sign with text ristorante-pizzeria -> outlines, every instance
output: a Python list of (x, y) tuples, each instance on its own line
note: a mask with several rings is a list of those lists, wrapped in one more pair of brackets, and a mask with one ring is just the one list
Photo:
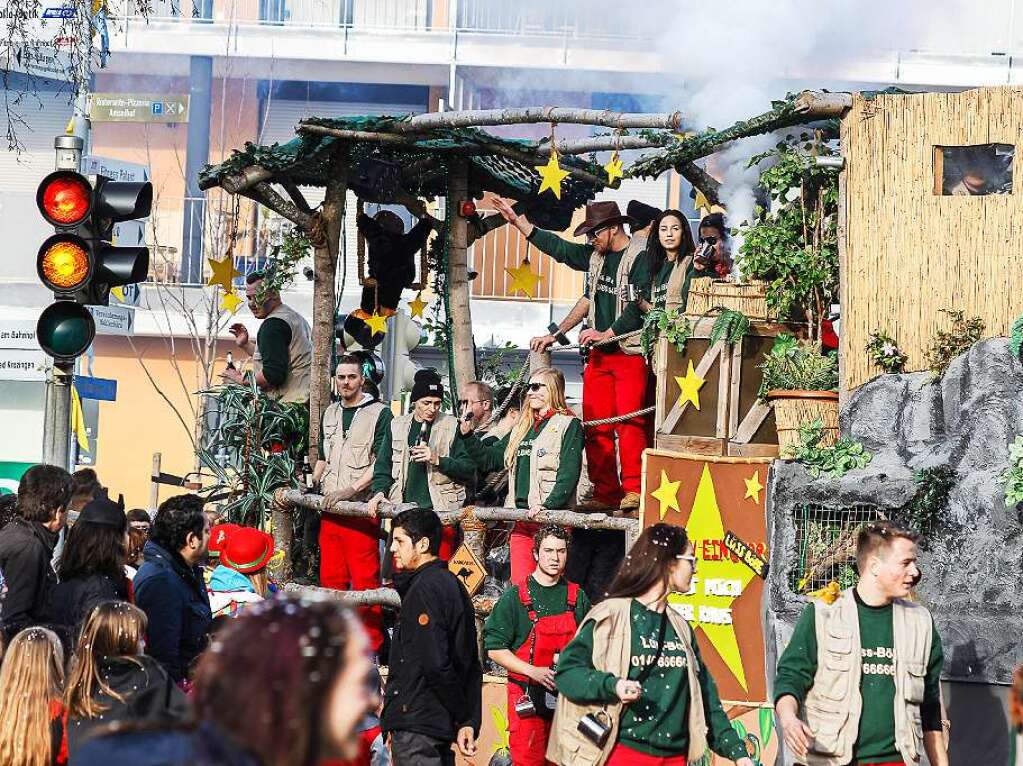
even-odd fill
[(670, 597), (671, 605), (684, 615), (694, 630), (703, 660), (717, 683), (722, 700), (755, 704), (767, 701), (765, 650), (761, 607), (768, 561), (766, 511), (769, 459), (705, 457), (650, 449), (644, 453), (642, 519), (645, 528), (661, 521), (686, 527), (698, 564), (690, 592)]
[(188, 121), (189, 96), (172, 94), (93, 93), (89, 101), (89, 113), (91, 121), (104, 122), (180, 123)]

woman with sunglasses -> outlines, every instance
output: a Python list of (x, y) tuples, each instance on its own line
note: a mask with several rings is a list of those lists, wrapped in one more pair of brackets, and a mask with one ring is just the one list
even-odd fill
[(700, 246), (694, 260), (694, 269), (698, 272), (697, 276), (708, 276), (720, 278), (726, 278), (732, 269), (732, 262), (728, 230), (722, 213), (711, 213), (702, 219), (698, 228)]
[[(541, 368), (531, 374), (526, 394), (526, 401), (516, 424), (510, 433), (495, 443), (482, 444), (474, 434), (466, 438), (466, 449), (482, 471), (508, 470), (508, 496), (505, 506), (528, 510), (533, 516), (541, 510), (565, 510), (573, 505), (582, 465), (583, 435), (581, 421), (567, 408), (564, 375), (557, 368)], [(510, 540), (511, 580), (516, 585), (523, 583), (536, 566), (532, 553), (534, 535), (539, 527), (536, 523), (516, 522)]]
[[(559, 695), (546, 758), (557, 764), (586, 763), (590, 764), (683, 766), (701, 759), (707, 747), (740, 766), (754, 766), (722, 707), (716, 686), (700, 656), (693, 631), (679, 611), (668, 607), (668, 595), (688, 592), (697, 565), (693, 547), (682, 527), (660, 523), (645, 529), (621, 565), (609, 589), (608, 597), (590, 611), (573, 640), (561, 652), (555, 679)], [(600, 745), (597, 733), (605, 726), (611, 734)], [(580, 730), (584, 727), (595, 735), (588, 736)]]

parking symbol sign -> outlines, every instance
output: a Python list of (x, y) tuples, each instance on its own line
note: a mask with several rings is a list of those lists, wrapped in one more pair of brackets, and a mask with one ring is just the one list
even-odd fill
[(162, 114), (163, 110), (163, 101), (153, 101), (151, 104), (152, 114), (157, 115)]

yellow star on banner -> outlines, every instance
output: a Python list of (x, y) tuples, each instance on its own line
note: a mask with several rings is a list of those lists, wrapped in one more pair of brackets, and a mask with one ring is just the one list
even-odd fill
[(703, 192), (698, 189), (697, 188), (694, 203), (694, 208), (698, 210), (707, 209), (711, 206)]
[(420, 290), (414, 299), (408, 302), (410, 310), (411, 316), (414, 317), (422, 318), (424, 310), (428, 304), (422, 300), (422, 293)]
[(514, 269), (508, 268), (504, 269), (512, 279), (510, 290), (513, 293), (520, 290), (531, 298), (536, 298), (536, 291), (543, 276), (540, 275), (530, 270), (528, 261), (522, 261), (524, 262)]
[(679, 405), (684, 401), (692, 404), (697, 410), (701, 410), (699, 395), (699, 391), (706, 381), (696, 373), (691, 359), (688, 363), (688, 368), (685, 376), (674, 376), (680, 388), (680, 396), (678, 401)]
[(619, 156), (618, 152), (614, 152), (608, 163), (603, 166), (608, 178), (608, 184), (614, 184), (615, 180), (623, 178), (623, 164)]
[(244, 301), (241, 299), (233, 292), (225, 292), (221, 297), (220, 304), (220, 308), (232, 314), (236, 312), (239, 307)]
[(698, 579), (695, 583), (695, 593), (671, 598), (672, 603), (684, 604), (692, 609), (691, 624), (702, 631), (744, 690), (748, 688), (731, 613), (733, 601), (738, 598), (755, 575), (751, 569), (741, 562), (733, 562), (729, 555), (719, 555), (715, 561), (701, 558), (702, 541), (722, 541), (725, 533), (709, 464), (705, 463), (686, 529), (698, 557)]
[(748, 479), (743, 479), (746, 489), (744, 499), (752, 499), (755, 503), (759, 504), (760, 500), (760, 493), (764, 488), (759, 479), (759, 471), (755, 471), (752, 477)]
[(373, 334), (382, 334), (387, 332), (387, 317), (381, 315), (375, 311), (370, 317), (364, 320), (366, 324), (370, 329)]
[(122, 303), (126, 302), (125, 301), (125, 297), (122, 286), (118, 286), (110, 289), (110, 294)]
[(559, 201), (561, 197), (561, 184), (571, 173), (562, 169), (559, 163), (557, 152), (552, 149), (547, 165), (534, 166), (541, 178), (541, 184), (538, 195), (545, 191), (550, 190)]
[(219, 261), (211, 259), (207, 259), (212, 272), (207, 282), (208, 285), (220, 285), (224, 292), (228, 293), (232, 291), (233, 278), (242, 276), (242, 274), (235, 269), (233, 258), (229, 256)]
[(678, 500), (678, 492), (682, 481), (670, 481), (665, 470), (661, 469), (661, 476), (660, 485), (655, 491), (651, 492), (651, 496), (658, 500), (660, 505), (660, 520), (663, 520), (666, 514), (670, 510), (681, 512)]

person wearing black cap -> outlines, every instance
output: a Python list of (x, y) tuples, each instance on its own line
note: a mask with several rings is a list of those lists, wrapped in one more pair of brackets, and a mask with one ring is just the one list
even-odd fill
[(49, 617), (65, 644), (74, 641), (82, 624), (94, 606), (109, 600), (129, 601), (131, 593), (125, 570), (127, 533), (128, 523), (122, 502), (116, 503), (110, 500), (104, 489), (84, 506), (75, 525), (69, 531), (58, 569), (59, 582), (50, 592)]
[[(584, 221), (574, 230), (574, 236), (586, 236), (587, 244), (575, 244), (534, 226), (502, 200), (494, 200), (499, 213), (541, 251), (576, 270), (588, 272), (585, 295), (557, 329), (564, 334), (587, 316), (590, 327), (579, 334), (581, 344), (595, 344), (642, 327), (642, 314), (631, 303), (648, 282), (645, 258), (638, 257), (646, 249), (646, 237), (638, 232), (644, 219), (649, 224), (651, 208), (636, 202), (631, 206), (643, 219), (637, 223), (621, 212), (616, 202), (588, 203)], [(586, 510), (600, 511), (615, 508), (630, 512), (639, 508), (642, 453), (647, 446), (645, 417), (639, 415), (624, 422), (586, 429), (586, 450), (588, 473), (594, 484), (593, 500), (580, 506)], [(620, 343), (594, 346), (583, 374), (583, 411), (585, 420), (605, 419), (641, 410), (645, 405), (649, 372), (638, 334)], [(533, 351), (547, 351), (556, 339), (551, 333), (532, 340)], [(638, 228), (631, 240), (623, 228), (628, 221)], [(618, 543), (617, 559), (624, 555), (624, 537)], [(617, 435), (618, 456), (614, 446)]]
[[(444, 390), (440, 377), (434, 369), (424, 369), (416, 372), (410, 400), (413, 404), (412, 411), (393, 420), (377, 452), (371, 487), (373, 495), (368, 504), (370, 511), (374, 514), (382, 501), (387, 500), (394, 504), (414, 503), (419, 507), (441, 512), (459, 510), (466, 499), (466, 485), (474, 480), (476, 467), (466, 450), (462, 439), (456, 437), (458, 429), (458, 419), (440, 411)], [(449, 536), (442, 551), (442, 558), (454, 551), (449, 550), (453, 536)]]

